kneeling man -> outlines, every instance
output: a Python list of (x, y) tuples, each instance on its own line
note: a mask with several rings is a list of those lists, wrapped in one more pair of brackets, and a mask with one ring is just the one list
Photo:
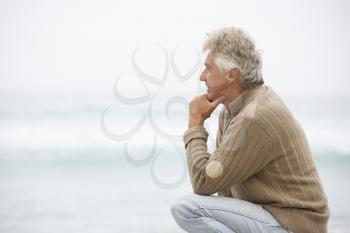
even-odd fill
[[(187, 232), (198, 233), (220, 232), (225, 233), (291, 232), (298, 233), (327, 233), (327, 222), (330, 215), (326, 197), (304, 131), (275, 91), (264, 83), (262, 75), (262, 59), (251, 38), (241, 29), (233, 27), (226, 27), (210, 33), (204, 45), (204, 51), (209, 51), (205, 63), (205, 68), (200, 77), (208, 88), (206, 94), (194, 98), (189, 105), (189, 118), (188, 129), (183, 136), (189, 173), (194, 193), (182, 197), (172, 205), (171, 212), (178, 225)], [(203, 123), (221, 102), (224, 106), (220, 114), (215, 150), (212, 154), (208, 153), (206, 144), (208, 135)]]

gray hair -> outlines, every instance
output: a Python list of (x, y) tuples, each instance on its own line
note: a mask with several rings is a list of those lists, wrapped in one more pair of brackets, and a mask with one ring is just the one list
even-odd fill
[(209, 33), (203, 47), (203, 51), (209, 50), (209, 53), (215, 54), (215, 61), (221, 72), (228, 72), (234, 68), (238, 68), (240, 72), (239, 79), (242, 85), (247, 88), (253, 87), (264, 83), (262, 75), (262, 61), (260, 53), (255, 47), (253, 39), (246, 33), (242, 29), (234, 27), (225, 27)]

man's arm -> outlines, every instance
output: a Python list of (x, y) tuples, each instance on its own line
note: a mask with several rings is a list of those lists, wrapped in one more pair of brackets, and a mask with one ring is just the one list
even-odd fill
[(222, 136), (222, 140), (214, 152), (210, 155), (207, 150), (207, 140), (208, 134), (203, 126), (196, 126), (191, 128), (186, 131), (183, 137), (186, 150), (187, 162), (193, 189), (196, 194), (209, 195), (229, 189), (231, 187), (240, 183), (259, 171), (274, 159), (270, 153), (271, 144), (271, 140), (262, 128), (252, 118), (241, 118), (231, 123), (228, 128)]

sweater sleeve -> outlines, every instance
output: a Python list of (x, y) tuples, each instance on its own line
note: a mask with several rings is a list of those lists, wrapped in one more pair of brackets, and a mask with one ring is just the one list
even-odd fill
[(188, 129), (184, 134), (183, 139), (185, 145), (188, 168), (193, 189), (195, 193), (203, 195), (210, 195), (218, 192), (222, 192), (235, 185), (239, 184), (251, 176), (258, 172), (270, 162), (273, 158), (270, 153), (271, 144), (271, 140), (265, 132), (253, 119), (247, 118), (242, 118), (231, 122), (227, 129), (226, 129), (218, 146), (212, 154), (208, 153), (206, 144), (208, 135), (207, 131), (203, 126), (199, 126)]

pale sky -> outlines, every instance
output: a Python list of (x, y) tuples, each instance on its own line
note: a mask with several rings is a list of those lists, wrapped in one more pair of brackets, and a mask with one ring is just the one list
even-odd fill
[[(169, 52), (179, 45), (188, 44), (200, 49), (207, 32), (223, 26), (238, 26), (244, 29), (255, 39), (257, 47), (263, 51), (263, 70), (265, 82), (280, 92), (291, 95), (330, 96), (348, 96), (349, 81), (350, 49), (350, 2), (345, 0), (273, 1), (248, 0), (240, 1), (158, 1), (154, 0), (144, 1), (114, 1), (110, 0), (80, 1), (75, 0), (57, 1), (10, 0), (0, 2), (0, 91), (8, 93), (43, 93), (55, 91), (61, 92), (86, 92), (94, 94), (109, 92), (119, 74), (133, 72), (131, 61), (132, 53), (139, 44), (160, 43)], [(164, 66), (164, 62), (154, 54), (145, 55), (151, 70)], [(125, 83), (124, 90), (132, 92), (134, 81)], [(186, 67), (186, 62), (178, 62)]]

